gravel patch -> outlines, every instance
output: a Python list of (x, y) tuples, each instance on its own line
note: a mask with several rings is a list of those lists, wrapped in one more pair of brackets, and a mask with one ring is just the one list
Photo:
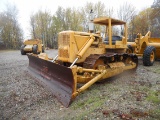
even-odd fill
[[(87, 90), (83, 93), (78, 96), (68, 108), (63, 107), (51, 93), (41, 86), (37, 84), (33, 77), (27, 74), (28, 61), (28, 57), (25, 55), (21, 55), (19, 51), (4, 51), (0, 51), (0, 119), (3, 120), (48, 120), (52, 119), (61, 120), (75, 119), (82, 120), (142, 120), (159, 120), (160, 116), (160, 61), (156, 61), (153, 66), (149, 67), (142, 66), (142, 58), (139, 59), (139, 65), (135, 73), (130, 73), (126, 72), (122, 74), (99, 83), (93, 85)], [(51, 57), (56, 56), (58, 50), (46, 50), (46, 53)]]

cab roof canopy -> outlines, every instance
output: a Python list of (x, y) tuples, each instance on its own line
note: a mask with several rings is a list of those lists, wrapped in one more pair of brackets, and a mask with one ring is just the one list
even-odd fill
[(116, 19), (108, 17), (101, 17), (99, 18), (95, 18), (93, 21), (95, 24), (104, 25), (108, 26), (109, 22), (109, 18), (111, 20), (111, 24), (112, 26), (115, 25), (121, 25), (126, 24), (126, 22)]

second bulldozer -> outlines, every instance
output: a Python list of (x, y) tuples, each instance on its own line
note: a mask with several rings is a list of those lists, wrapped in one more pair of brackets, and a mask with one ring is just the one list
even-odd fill
[[(27, 54), (29, 59), (29, 73), (33, 75), (39, 83), (52, 92), (64, 106), (68, 107), (75, 97), (88, 88), (93, 84), (98, 81), (114, 76), (123, 72), (123, 71), (136, 69), (138, 62), (137, 56), (133, 54), (129, 54), (125, 53), (127, 46), (127, 33), (126, 22), (111, 18), (106, 17), (96, 18), (97, 19), (91, 20), (89, 27), (89, 32), (65, 31), (60, 32), (58, 36), (58, 54), (55, 58), (51, 60), (45, 53), (38, 55), (31, 54)], [(125, 29), (124, 30), (124, 36), (112, 36), (112, 27), (116, 25), (123, 25)], [(105, 40), (101, 37), (100, 32), (94, 33), (94, 24), (104, 25), (106, 28)], [(78, 83), (83, 83), (82, 87), (78, 87)]]
[(26, 55), (26, 53), (30, 53), (39, 54), (43, 52), (44, 52), (44, 45), (42, 44), (42, 40), (36, 39), (28, 39), (30, 40), (26, 40), (24, 41), (22, 46), (21, 47), (21, 53), (22, 55)]

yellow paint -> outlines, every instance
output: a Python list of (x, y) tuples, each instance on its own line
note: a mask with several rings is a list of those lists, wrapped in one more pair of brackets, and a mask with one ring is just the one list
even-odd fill
[(40, 53), (42, 52), (42, 48), (43, 44), (42, 45), (42, 40), (36, 39), (32, 39), (28, 40), (25, 40), (23, 44), (25, 45), (24, 50), (26, 52), (32, 52), (33, 48), (33, 45), (37, 45), (38, 47), (38, 48), (37, 52)]
[[(123, 71), (132, 69), (136, 67), (136, 63), (134, 63), (130, 57), (126, 58), (122, 62), (123, 56), (120, 56), (120, 61), (113, 61), (117, 59), (113, 57), (110, 61), (107, 57), (104, 61), (105, 55), (104, 55), (102, 60), (96, 61), (94, 65), (94, 69), (88, 69), (81, 67), (78, 63), (82, 63), (81, 64), (82, 67), (82, 65), (86, 59), (86, 58), (92, 54), (97, 54), (101, 55), (105, 54), (109, 52), (116, 53), (123, 53), (126, 51), (127, 45), (127, 35), (126, 22), (119, 20), (111, 18), (105, 17), (101, 17), (103, 18), (96, 18), (93, 22), (100, 25), (105, 25), (107, 30), (106, 30), (109, 37), (109, 44), (103, 43), (102, 37), (101, 37), (99, 32), (95, 33), (80, 32), (70, 31), (63, 31), (59, 33), (58, 38), (58, 57), (54, 64), (56, 64), (56, 61), (60, 61), (66, 63), (73, 64), (75, 60), (76, 61), (75, 65), (71, 66), (73, 67), (68, 67), (68, 69), (71, 69), (73, 74), (74, 81), (73, 88), (72, 99), (74, 98), (80, 93), (84, 91), (89, 87), (96, 82), (101, 80), (107, 78), (114, 76), (123, 72)], [(124, 25), (125, 30), (124, 31), (125, 35), (122, 38), (122, 40), (115, 41), (115, 44), (112, 44), (112, 29), (113, 25)], [(39, 57), (41, 59), (47, 60), (48, 58), (49, 57), (45, 54), (40, 54)], [(78, 88), (77, 84), (79, 83), (85, 83), (82, 87)], [(108, 60), (110, 62), (105, 62)]]
[(128, 45), (132, 46), (132, 47), (134, 51), (133, 51), (136, 55), (141, 56), (143, 56), (143, 53), (146, 47), (149, 46), (154, 46), (156, 48), (156, 52), (155, 55), (156, 53), (156, 58), (160, 58), (160, 38), (151, 38), (151, 33), (149, 30), (145, 36), (143, 36), (139, 33), (138, 32), (137, 37), (134, 42), (127, 42)]

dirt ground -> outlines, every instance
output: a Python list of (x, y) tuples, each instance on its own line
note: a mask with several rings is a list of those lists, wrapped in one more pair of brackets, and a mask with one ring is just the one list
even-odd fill
[[(35, 82), (34, 78), (30, 76), (26, 73), (28, 65), (28, 59), (26, 55), (21, 55), (19, 51), (0, 51), (0, 119), (3, 120), (61, 120), (122, 120), (160, 120), (160, 61), (156, 61), (153, 66), (149, 67), (144, 67), (142, 64), (142, 59), (139, 59), (139, 65), (135, 73), (125, 73), (117, 76), (113, 78), (107, 79), (104, 82), (95, 84), (83, 93), (78, 96), (68, 108), (63, 107), (52, 94), (42, 87)], [(50, 57), (54, 57), (58, 51), (55, 50), (46, 50)]]

